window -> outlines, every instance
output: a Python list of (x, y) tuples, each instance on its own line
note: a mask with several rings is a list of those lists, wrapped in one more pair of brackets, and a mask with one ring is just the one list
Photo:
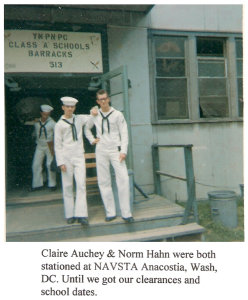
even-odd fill
[(222, 117), (227, 117), (229, 114), (228, 106), (227, 85), (227, 75), (225, 53), (225, 39), (202, 37), (197, 37), (197, 51), (198, 73), (198, 90), (199, 96), (200, 116), (201, 118)]
[[(149, 32), (150, 44), (150, 52), (152, 56), (153, 65), (151, 65), (151, 84), (153, 85), (154, 109), (154, 123), (168, 123), (195, 121), (219, 120), (242, 117), (243, 111), (243, 81), (242, 66), (243, 62), (242, 43), (242, 34), (225, 33), (177, 32), (151, 29)], [(237, 97), (234, 96), (238, 94), (239, 110), (237, 110)]]
[(236, 39), (236, 59), (237, 75), (238, 93), (238, 100), (239, 112), (239, 116), (243, 117), (243, 46), (242, 39)]
[(156, 36), (155, 39), (156, 67), (156, 87), (158, 120), (188, 118), (187, 99), (187, 81), (185, 67), (185, 37), (172, 37)]

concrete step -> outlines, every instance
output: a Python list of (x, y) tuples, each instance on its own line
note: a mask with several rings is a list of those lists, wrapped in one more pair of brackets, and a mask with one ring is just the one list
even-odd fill
[(69, 239), (87, 238), (101, 235), (109, 236), (114, 234), (133, 233), (137, 231), (148, 230), (164, 227), (175, 226), (181, 224), (184, 210), (182, 207), (177, 205), (158, 195), (153, 195), (147, 200), (135, 201), (133, 208), (134, 223), (126, 224), (119, 215), (113, 222), (105, 222), (105, 212), (102, 204), (92, 203), (88, 204), (89, 220), (89, 226), (84, 227), (76, 223), (68, 225), (64, 219), (63, 204), (59, 203), (42, 204), (33, 206), (8, 206), (6, 215), (7, 223), (6, 229), (7, 233), (6, 237), (7, 241), (25, 241), (29, 242), (34, 241), (57, 241)]
[(69, 225), (65, 223), (61, 225), (46, 227), (44, 226), (40, 229), (36, 229), (32, 230), (32, 226), (30, 226), (30, 229), (26, 229), (26, 231), (10, 232), (7, 233), (7, 241), (14, 241), (12, 242), (20, 241), (24, 242), (45, 241), (58, 241), (66, 239), (75, 238), (86, 238), (94, 236), (100, 236), (124, 233), (133, 233), (137, 231), (150, 229), (153, 228), (166, 227), (180, 224), (182, 220), (182, 213), (174, 211), (169, 211), (162, 216), (151, 217), (143, 218), (136, 214), (134, 223), (128, 224), (124, 222), (120, 216), (115, 220), (111, 222), (105, 222), (104, 217), (98, 222), (93, 222), (92, 218), (89, 219), (90, 223), (88, 227), (82, 226), (80, 224), (76, 223)]
[(133, 232), (126, 232), (118, 234), (99, 236), (86, 237), (74, 239), (61, 240), (61, 242), (107, 242), (105, 241), (112, 242), (144, 242), (149, 241), (164, 240), (186, 236), (201, 235), (205, 230), (204, 228), (196, 223), (191, 223), (189, 224), (181, 225), (144, 230), (137, 231)]

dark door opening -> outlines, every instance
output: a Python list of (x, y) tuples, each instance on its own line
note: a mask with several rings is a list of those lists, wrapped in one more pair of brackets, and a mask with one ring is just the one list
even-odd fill
[[(49, 100), (54, 109), (51, 116), (57, 122), (63, 112), (61, 108), (61, 103), (60, 98), (63, 96), (71, 96), (77, 98), (79, 101), (75, 113), (78, 114), (89, 114), (90, 108), (96, 104), (95, 99), (95, 92), (89, 91), (87, 88), (87, 83), (85, 78), (80, 87), (78, 84), (78, 78), (75, 82), (75, 86), (73, 88), (73, 78), (68, 79), (68, 83), (70, 80), (70, 86), (62, 85), (61, 86), (56, 77), (50, 80), (49, 88), (36, 83), (41, 79), (34, 76), (25, 81), (25, 84), (21, 84), (21, 90), (17, 92), (12, 91), (6, 86), (5, 93), (5, 134), (6, 156), (6, 192), (18, 189), (26, 189), (31, 187), (32, 175), (32, 162), (35, 149), (35, 141), (32, 137), (33, 125), (28, 122), (29, 125), (25, 124), (20, 120), (16, 106), (16, 105), (22, 98), (33, 97), (35, 102), (36, 97), (47, 99)], [(85, 152), (93, 152), (94, 149), (84, 137), (85, 145)], [(88, 76), (87, 81), (90, 81), (90, 76)], [(60, 182), (60, 174), (57, 181)]]

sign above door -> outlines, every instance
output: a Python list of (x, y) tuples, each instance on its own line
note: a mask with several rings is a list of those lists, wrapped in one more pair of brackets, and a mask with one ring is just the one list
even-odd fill
[(4, 33), (5, 54), (4, 56), (5, 72), (9, 73), (24, 72), (29, 72), (62, 73), (103, 73), (102, 58), (101, 33), (81, 32), (26, 30), (5, 30)]

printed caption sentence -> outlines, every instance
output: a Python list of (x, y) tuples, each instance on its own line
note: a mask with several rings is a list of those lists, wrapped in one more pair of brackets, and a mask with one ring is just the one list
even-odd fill
[(216, 266), (216, 254), (212, 249), (206, 252), (197, 250), (191, 252), (177, 251), (167, 251), (147, 249), (140, 251), (129, 251), (124, 249), (101, 251), (97, 251), (89, 249), (85, 250), (80, 250), (62, 251), (58, 249), (43, 248), (41, 252), (42, 263), (41, 264), (41, 296), (98, 296), (104, 291), (104, 287), (125, 285), (127, 287), (134, 284), (140, 287), (143, 285), (150, 286), (161, 285), (199, 285), (204, 279), (206, 273), (216, 274), (218, 270)]

